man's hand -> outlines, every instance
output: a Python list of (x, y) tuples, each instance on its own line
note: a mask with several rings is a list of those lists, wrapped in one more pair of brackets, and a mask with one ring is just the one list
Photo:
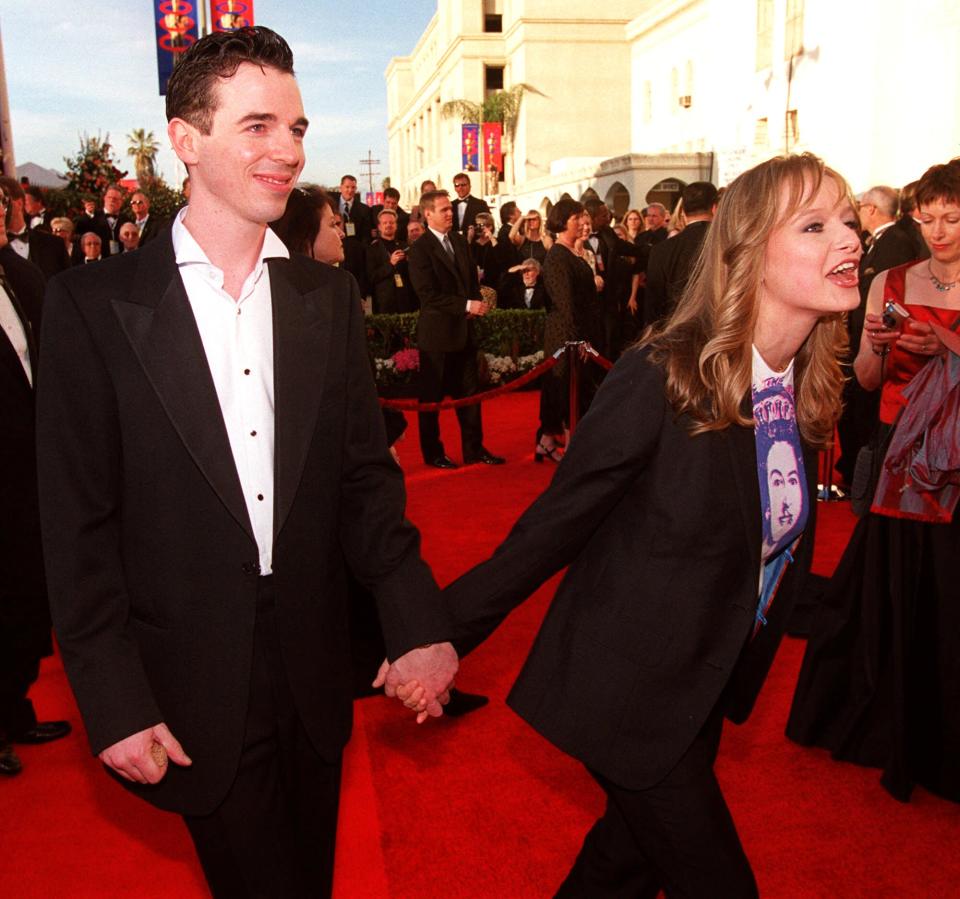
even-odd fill
[(489, 305), (483, 301), (479, 300), (468, 300), (467, 305), (467, 309), (468, 315), (479, 316), (485, 315), (489, 309)]
[(405, 253), (402, 249), (396, 249), (391, 255), (389, 260), (391, 265), (395, 267), (402, 261), (406, 258)]
[(134, 734), (110, 746), (99, 754), (100, 761), (126, 780), (143, 784), (154, 784), (162, 780), (167, 771), (168, 759), (181, 766), (190, 766), (192, 762), (164, 723), (160, 723), (152, 727)]
[(428, 716), (439, 717), (442, 713), (442, 706), (449, 699), (448, 692), (453, 683), (458, 667), (457, 653), (448, 641), (414, 649), (394, 661), (392, 665), (385, 660), (373, 684), (374, 688), (384, 686), (386, 695), (390, 697), (398, 696), (408, 707), (417, 711), (417, 722), (422, 723)]

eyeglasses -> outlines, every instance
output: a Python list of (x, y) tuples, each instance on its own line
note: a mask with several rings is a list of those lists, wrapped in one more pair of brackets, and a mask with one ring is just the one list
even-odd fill
[(62, 228), (53, 228), (52, 233), (56, 235), (65, 234), (70, 234), (72, 233), (71, 229), (60, 227)]
[(146, 200), (131, 200), (131, 206), (145, 205)]
[(455, 182), (454, 185), (455, 188), (467, 187), (469, 186), (469, 182)]

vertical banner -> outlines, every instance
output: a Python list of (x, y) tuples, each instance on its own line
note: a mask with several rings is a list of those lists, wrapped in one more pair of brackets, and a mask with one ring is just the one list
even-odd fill
[(254, 5), (253, 0), (210, 0), (210, 18), (212, 31), (217, 32), (233, 31), (237, 29), (254, 25)]
[(461, 150), (462, 154), (462, 169), (465, 171), (479, 171), (479, 139), (480, 127), (476, 124), (464, 124), (462, 127)]
[(483, 133), (483, 169), (486, 174), (494, 170), (499, 174), (503, 172), (502, 141), (502, 127), (500, 123), (484, 123), (482, 127)]
[(154, 0), (159, 87), (159, 95), (165, 95), (168, 81), (173, 70), (183, 53), (198, 40), (199, 36), (195, 3), (184, 0)]
[(365, 193), (364, 203), (368, 206), (382, 206), (384, 202), (384, 198), (383, 191), (369, 192), (369, 191)]

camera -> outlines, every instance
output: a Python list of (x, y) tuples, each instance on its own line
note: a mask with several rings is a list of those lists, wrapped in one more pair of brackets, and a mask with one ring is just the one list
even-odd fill
[(881, 318), (881, 320), (885, 328), (889, 330), (899, 330), (903, 322), (910, 317), (909, 312), (897, 303), (891, 300), (886, 303)]

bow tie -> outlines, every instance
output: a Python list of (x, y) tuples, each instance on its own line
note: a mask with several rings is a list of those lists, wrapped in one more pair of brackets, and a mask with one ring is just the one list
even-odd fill
[(19, 241), (23, 243), (28, 243), (29, 241), (28, 231), (25, 230), (18, 233), (8, 233), (8, 237), (10, 241)]

